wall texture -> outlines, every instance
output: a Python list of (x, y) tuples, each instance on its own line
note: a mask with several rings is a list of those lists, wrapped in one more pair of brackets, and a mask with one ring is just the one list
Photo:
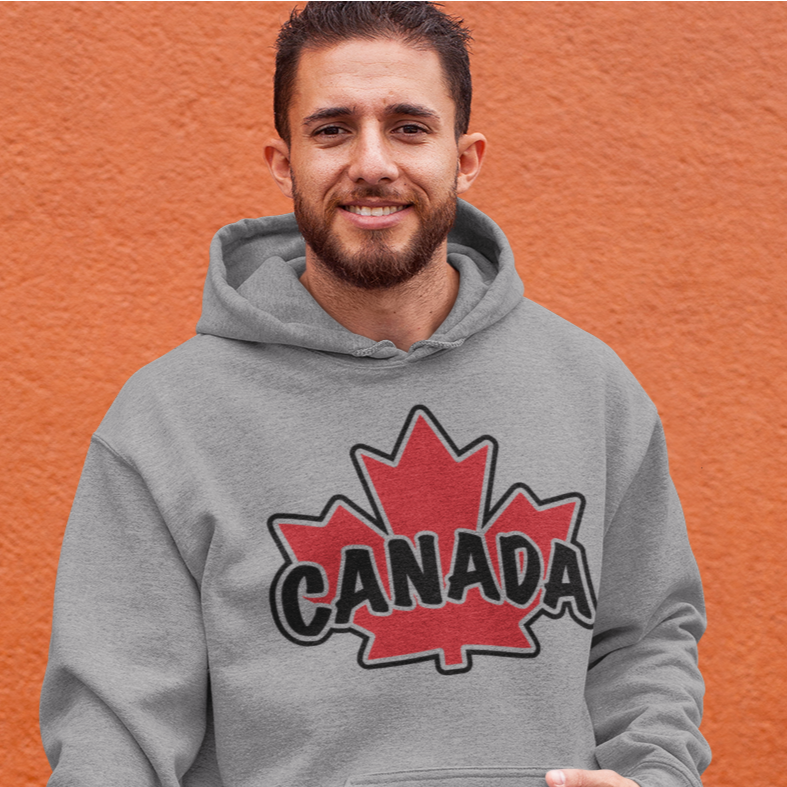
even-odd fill
[[(782, 735), (787, 723), (787, 634), (785, 604), (787, 425), (785, 356), (787, 276), (787, 11), (785, 3), (487, 3), (448, 3), (474, 27), (476, 95), (472, 128), (486, 132), (491, 144), (485, 171), (469, 198), (507, 229), (530, 297), (607, 341), (619, 352), (653, 397), (664, 419), (674, 473), (705, 582), (711, 625), (700, 651), (708, 686), (705, 732), (716, 752), (707, 787), (779, 782), (787, 764)], [(0, 523), (0, 784), (43, 785), (49, 771), (37, 735), (37, 701), (47, 653), (51, 600), (60, 541), (90, 435), (127, 376), (194, 333), (210, 237), (222, 225), (244, 217), (290, 210), (269, 179), (261, 156), (270, 125), (272, 40), (291, 3), (64, 3), (0, 4), (0, 308), (2, 504)]]

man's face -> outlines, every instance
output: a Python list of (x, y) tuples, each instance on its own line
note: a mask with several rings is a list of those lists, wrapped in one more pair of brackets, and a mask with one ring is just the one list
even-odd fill
[(417, 49), (396, 40), (358, 40), (302, 53), (290, 110), (289, 172), (296, 217), (312, 254), (334, 275), (355, 286), (371, 289), (395, 286), (411, 278), (444, 251), (445, 238), (454, 221), (462, 139), (457, 143), (454, 132), (454, 103), (448, 91), (438, 55), (434, 51)]

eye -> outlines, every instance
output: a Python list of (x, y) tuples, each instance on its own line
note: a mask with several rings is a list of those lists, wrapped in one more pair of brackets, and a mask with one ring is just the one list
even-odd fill
[(343, 128), (335, 125), (329, 125), (320, 128), (314, 131), (314, 136), (319, 137), (328, 138), (326, 139), (336, 138), (348, 132)]
[(401, 125), (396, 128), (396, 131), (406, 136), (414, 136), (428, 133), (427, 129), (415, 123), (407, 123)]

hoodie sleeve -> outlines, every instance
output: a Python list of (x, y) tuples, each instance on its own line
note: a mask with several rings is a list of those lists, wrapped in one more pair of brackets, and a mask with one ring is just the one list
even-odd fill
[(93, 439), (65, 534), (56, 586), (52, 640), (41, 705), (42, 738), (53, 772), (48, 787), (103, 787), (126, 784), (177, 787), (196, 757), (205, 736), (208, 686), (206, 653), (198, 587), (184, 563), (156, 505), (137, 471), (99, 440)]
[(701, 787), (700, 774), (710, 761), (709, 747), (699, 732), (704, 684), (697, 665), (697, 643), (705, 627), (704, 603), (698, 570), (690, 548), (680, 504), (668, 471), (666, 447), (660, 422), (657, 418), (648, 448), (606, 531), (598, 609), (586, 686), (586, 697), (597, 740), (596, 757), (600, 768), (614, 770), (646, 787)]

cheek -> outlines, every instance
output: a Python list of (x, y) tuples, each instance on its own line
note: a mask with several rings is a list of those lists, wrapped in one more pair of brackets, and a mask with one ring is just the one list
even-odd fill
[(452, 193), (455, 187), (458, 173), (458, 161), (456, 155), (452, 154), (425, 156), (418, 161), (411, 164), (408, 168), (412, 182), (418, 185), (432, 195), (441, 196)]
[(457, 171), (455, 167), (449, 165), (441, 167), (435, 167), (428, 170), (422, 170), (419, 174), (419, 181), (423, 188), (431, 195), (442, 197), (453, 192), (456, 184)]
[(318, 198), (332, 187), (340, 177), (342, 169), (338, 162), (327, 156), (312, 155), (307, 157), (303, 156), (292, 156), (291, 169), (300, 191), (310, 198)]

